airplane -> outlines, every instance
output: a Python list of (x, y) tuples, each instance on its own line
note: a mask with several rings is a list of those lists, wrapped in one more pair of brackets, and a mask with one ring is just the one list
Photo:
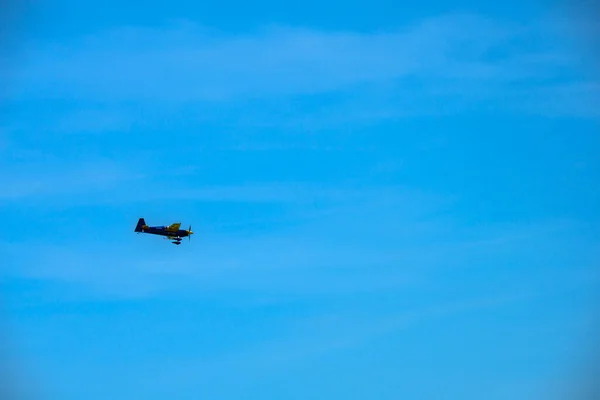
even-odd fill
[(169, 226), (155, 226), (151, 227), (146, 224), (144, 218), (140, 218), (138, 222), (134, 231), (138, 233), (145, 233), (163, 236), (167, 239), (173, 240), (172, 243), (177, 245), (181, 244), (182, 237), (186, 237), (187, 235), (189, 241), (191, 239), (191, 235), (194, 233), (191, 229), (191, 224), (188, 230), (184, 230), (180, 229), (181, 223), (174, 223)]

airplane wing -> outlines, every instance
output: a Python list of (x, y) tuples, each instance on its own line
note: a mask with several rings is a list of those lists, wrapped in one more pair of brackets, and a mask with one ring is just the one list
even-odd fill
[(172, 224), (165, 230), (170, 231), (176, 231), (180, 229), (181, 223), (175, 223), (173, 224)]

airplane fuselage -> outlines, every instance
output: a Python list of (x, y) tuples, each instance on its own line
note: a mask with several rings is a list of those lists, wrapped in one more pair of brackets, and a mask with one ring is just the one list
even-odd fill
[(189, 232), (186, 230), (179, 229), (175, 231), (168, 230), (166, 226), (160, 226), (152, 227), (142, 227), (141, 233), (145, 233), (163, 236), (170, 237), (185, 237), (189, 236)]

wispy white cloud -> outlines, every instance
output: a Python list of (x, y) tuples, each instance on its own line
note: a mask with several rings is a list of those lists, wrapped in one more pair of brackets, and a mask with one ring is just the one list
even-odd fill
[[(159, 351), (149, 354), (142, 363), (132, 357), (120, 358), (118, 363), (103, 354), (93, 363), (86, 364), (83, 371), (104, 377), (113, 384), (107, 386), (94, 383), (83, 386), (76, 382), (71, 382), (72, 374), (61, 378), (70, 383), (69, 387), (79, 393), (100, 392), (109, 397), (128, 395), (130, 391), (143, 396), (146, 392), (155, 395), (166, 391), (186, 393), (191, 387), (207, 395), (214, 393), (235, 395), (252, 393), (257, 385), (266, 384), (270, 387), (282, 377), (291, 371), (328, 360), (334, 355), (358, 349), (371, 348), (374, 342), (390, 335), (404, 335), (421, 322), (435, 323), (437, 319), (454, 317), (486, 310), (493, 311), (526, 299), (522, 296), (511, 294), (497, 297), (486, 296), (441, 304), (432, 301), (429, 306), (400, 308), (392, 312), (362, 313), (355, 310), (331, 313), (321, 310), (306, 316), (289, 315), (283, 320), (271, 320), (265, 332), (258, 337), (229, 344), (227, 348), (210, 349), (202, 346), (203, 350), (187, 351), (183, 354), (176, 351), (165, 354)], [(81, 366), (67, 361), (62, 373), (75, 370), (81, 374)], [(246, 321), (237, 321), (227, 316), (228, 325), (239, 322), (238, 328), (243, 330)], [(411, 362), (402, 357), (395, 365), (402, 366)], [(199, 338), (193, 343), (207, 343)], [(234, 378), (236, 385), (227, 385)], [(202, 384), (198, 386), (200, 376)]]
[(451, 14), (422, 20), (393, 31), (359, 32), (310, 29), (301, 27), (271, 26), (257, 31), (233, 34), (209, 29), (189, 22), (153, 28), (125, 27), (56, 43), (32, 42), (27, 48), (27, 61), (15, 73), (9, 100), (29, 102), (35, 107), (41, 101), (76, 101), (72, 106), (47, 114), (13, 119), (8, 133), (15, 138), (43, 129), (46, 134), (99, 133), (116, 132), (126, 134), (133, 130), (175, 130), (181, 135), (197, 135), (217, 120), (221, 126), (256, 128), (274, 127), (288, 131), (324, 130), (350, 124), (354, 126), (380, 121), (427, 115), (441, 116), (474, 111), (541, 115), (545, 117), (565, 116), (598, 118), (599, 85), (590, 78), (582, 78), (584, 64), (562, 30), (553, 26), (561, 19), (555, 16), (518, 24), (471, 14)]
[[(265, 198), (264, 190), (259, 190), (260, 201), (279, 201), (290, 206), (304, 205), (300, 209), (284, 215), (293, 225), (282, 230), (274, 226), (269, 234), (257, 233), (249, 237), (241, 233), (229, 233), (226, 240), (217, 232), (207, 235), (202, 227), (195, 225), (196, 234), (190, 243), (176, 249), (169, 243), (155, 237), (135, 236), (130, 230), (107, 237), (105, 231), (91, 231), (82, 238), (74, 238), (63, 244), (59, 242), (51, 245), (34, 240), (2, 245), (3, 249), (15, 258), (14, 269), (6, 269), (6, 273), (31, 279), (42, 279), (100, 292), (146, 295), (157, 291), (168, 290), (171, 283), (200, 285), (207, 289), (219, 286), (251, 289), (265, 285), (278, 292), (269, 282), (279, 281), (289, 293), (298, 292), (309, 286), (312, 291), (327, 293), (381, 289), (403, 284), (413, 279), (409, 270), (399, 273), (393, 269), (371, 270), (369, 279), (362, 279), (359, 286), (353, 276), (360, 275), (366, 266), (376, 266), (410, 259), (403, 248), (389, 253), (395, 245), (385, 238), (375, 246), (359, 245), (366, 234), (378, 233), (387, 237), (391, 232), (376, 227), (381, 221), (381, 209), (399, 208), (389, 218), (403, 219), (403, 223), (395, 230), (396, 238), (436, 229), (418, 221), (429, 206), (436, 200), (397, 190), (333, 191), (292, 187), (291, 195)], [(326, 198), (328, 206), (323, 210), (306, 210), (311, 198)], [(250, 186), (250, 195), (239, 189), (234, 198), (239, 201), (247, 201), (254, 195)], [(339, 279), (340, 268), (346, 271), (346, 279)], [(237, 223), (248, 223), (252, 216), (247, 216)], [(27, 253), (24, 248), (36, 248), (35, 253)], [(144, 253), (145, 262), (140, 263), (140, 250)], [(267, 192), (282, 192), (280, 187)], [(378, 217), (370, 214), (379, 209)], [(221, 199), (218, 192), (211, 195)], [(350, 221), (347, 216), (353, 212), (353, 217)], [(237, 279), (229, 280), (232, 273)], [(315, 282), (310, 280), (320, 276)]]
[(2, 154), (8, 150), (9, 146), (9, 135), (8, 135), (6, 127), (0, 126), (0, 154)]
[(136, 117), (129, 115), (125, 112), (112, 109), (107, 110), (88, 108), (75, 110), (74, 112), (60, 113), (54, 121), (51, 121), (53, 132), (80, 134), (86, 134), (114, 132), (122, 134), (135, 125)]
[[(553, 79), (572, 63), (561, 47), (547, 47), (552, 40), (539, 41), (544, 27), (511, 25), (476, 15), (457, 14), (426, 19), (396, 32), (378, 32), (366, 33), (322, 31), (289, 27), (270, 27), (259, 32), (237, 35), (205, 30), (192, 24), (168, 27), (161, 29), (125, 28), (83, 38), (76, 42), (37, 46), (30, 53), (32, 63), (22, 69), (19, 81), (20, 95), (32, 98), (73, 97), (85, 99), (174, 101), (221, 100), (330, 92), (369, 83), (406, 80), (408, 93), (414, 94), (411, 85), (418, 91), (420, 79), (490, 83), (508, 83), (524, 79)], [(520, 43), (537, 35), (535, 43)]]
[[(369, 193), (335, 193), (324, 210), (309, 210), (304, 200), (282, 216), (262, 222), (270, 225), (269, 233), (247, 234), (240, 230), (225, 229), (221, 232), (218, 226), (203, 228), (201, 221), (194, 224), (196, 234), (189, 243), (176, 247), (159, 238), (135, 235), (129, 230), (107, 235), (106, 230), (94, 230), (68, 241), (42, 244), (34, 239), (3, 245), (3, 250), (13, 262), (5, 268), (4, 274), (29, 279), (40, 279), (70, 287), (81, 295), (117, 297), (158, 296), (175, 288), (181, 293), (188, 290), (206, 292), (231, 290), (269, 295), (336, 295), (393, 291), (399, 288), (439, 285), (449, 277), (453, 281), (467, 274), (491, 275), (507, 278), (516, 272), (516, 267), (497, 269), (502, 264), (528, 265), (527, 274), (510, 281), (509, 288), (523, 290), (530, 288), (545, 290), (546, 283), (555, 281), (557, 275), (579, 282), (583, 271), (589, 270), (586, 260), (590, 252), (589, 242), (576, 244), (565, 241), (565, 237), (577, 231), (577, 226), (568, 221), (557, 221), (544, 225), (487, 226), (484, 230), (447, 219), (432, 216), (443, 202), (409, 193), (376, 191)], [(470, 289), (475, 294), (499, 289), (495, 282), (486, 280), (485, 285)], [(559, 242), (563, 250), (541, 254), (535, 248)], [(236, 221), (240, 224), (251, 223), (251, 215)], [(328, 196), (308, 191), (304, 196)], [(285, 204), (292, 205), (293, 199), (279, 199)], [(276, 218), (289, 219), (284, 224)], [(37, 249), (32, 254), (24, 249)]]
[[(303, 318), (291, 318), (284, 324), (278, 322), (272, 325), (273, 334), (266, 335), (265, 340), (255, 340), (249, 343), (242, 343), (216, 355), (179, 357), (165, 357), (151, 367), (147, 365), (134, 369), (140, 373), (132, 378), (137, 386), (149, 376), (156, 376), (152, 381), (159, 386), (166, 386), (181, 391), (195, 384), (197, 376), (202, 376), (205, 381), (215, 383), (219, 393), (223, 392), (222, 383), (236, 376), (236, 389), (248, 393), (257, 383), (277, 381), (281, 373), (287, 374), (291, 370), (313, 365), (334, 355), (370, 346), (375, 341), (390, 335), (402, 335), (416, 325), (423, 322), (430, 322), (440, 318), (449, 318), (485, 310), (495, 310), (528, 299), (524, 295), (505, 295), (497, 297), (483, 297), (439, 304), (434, 302), (430, 305), (418, 308), (399, 309), (392, 313), (380, 313), (363, 315), (359, 312), (353, 311), (342, 313), (321, 313)], [(206, 392), (211, 393), (213, 384), (204, 387)], [(402, 361), (398, 361), (397, 365), (407, 365)]]
[(70, 195), (84, 193), (92, 193), (114, 188), (123, 184), (143, 178), (141, 173), (121, 164), (107, 160), (99, 160), (86, 160), (79, 163), (71, 162), (51, 162), (46, 161), (28, 162), (25, 166), (18, 162), (3, 169), (0, 173), (0, 179), (3, 183), (0, 193), (0, 201), (20, 200), (28, 198), (46, 199), (54, 195)]

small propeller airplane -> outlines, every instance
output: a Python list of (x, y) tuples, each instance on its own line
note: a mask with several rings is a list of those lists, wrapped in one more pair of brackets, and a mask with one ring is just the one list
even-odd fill
[(177, 245), (181, 244), (182, 237), (186, 237), (187, 235), (189, 241), (191, 239), (191, 235), (194, 233), (191, 229), (191, 224), (188, 230), (184, 230), (180, 229), (181, 223), (174, 223), (169, 226), (155, 226), (151, 227), (146, 224), (144, 218), (140, 218), (138, 222), (134, 231), (138, 233), (145, 233), (163, 236), (167, 239), (173, 240), (172, 243)]

